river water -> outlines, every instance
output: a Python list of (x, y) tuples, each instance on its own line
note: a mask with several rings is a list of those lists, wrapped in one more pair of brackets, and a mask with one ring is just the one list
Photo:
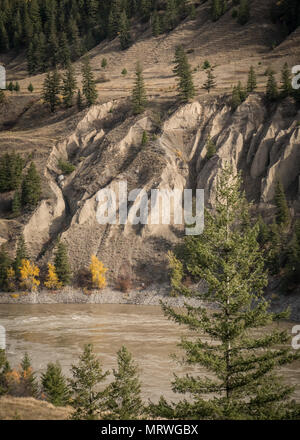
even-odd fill
[[(179, 366), (169, 355), (175, 352), (179, 353), (176, 345), (185, 330), (164, 317), (159, 307), (155, 306), (74, 304), (32, 305), (4, 305), (0, 304), (0, 324), (6, 328), (7, 336), (7, 354), (12, 366), (17, 367), (25, 351), (30, 355), (34, 369), (39, 373), (44, 371), (48, 362), (59, 360), (63, 368), (64, 373), (68, 375), (69, 369), (72, 363), (76, 363), (84, 345), (88, 343), (92, 343), (105, 369), (111, 369), (116, 366), (116, 352), (122, 345), (126, 345), (133, 354), (140, 367), (143, 398), (157, 401), (161, 394), (176, 401), (180, 396), (173, 395), (170, 383), (173, 372), (180, 374), (187, 372), (186, 367)], [(289, 384), (297, 385), (296, 399), (300, 401), (300, 361), (286, 367), (281, 371)], [(284, 323), (279, 325), (290, 330), (295, 323)], [(205, 374), (203, 369), (199, 374)]]

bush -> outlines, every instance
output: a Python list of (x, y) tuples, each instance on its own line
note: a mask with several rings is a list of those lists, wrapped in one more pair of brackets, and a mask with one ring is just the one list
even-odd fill
[(62, 159), (59, 159), (58, 166), (62, 172), (64, 174), (68, 175), (72, 173), (74, 171), (76, 167), (74, 165), (67, 161), (63, 161)]

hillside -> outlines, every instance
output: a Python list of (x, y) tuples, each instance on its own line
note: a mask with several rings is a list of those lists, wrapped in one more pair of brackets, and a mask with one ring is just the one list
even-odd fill
[[(10, 215), (12, 192), (0, 194), (0, 244), (5, 243), (13, 255), (18, 235), (23, 232), (30, 256), (42, 266), (52, 259), (54, 248), (58, 235), (66, 242), (73, 271), (88, 266), (91, 254), (97, 255), (109, 269), (109, 280), (114, 280), (125, 271), (135, 278), (138, 283), (166, 280), (166, 251), (174, 246), (183, 233), (183, 227), (162, 225), (131, 226), (99, 225), (96, 219), (96, 195), (100, 188), (115, 188), (119, 180), (127, 180), (129, 189), (142, 188), (148, 192), (153, 188), (164, 189), (205, 188), (207, 205), (213, 203), (215, 178), (222, 164), (229, 161), (234, 169), (243, 171), (245, 188), (248, 198), (255, 202), (256, 214), (261, 213), (269, 224), (274, 216), (274, 193), (276, 181), (281, 180), (294, 218), (299, 217), (300, 125), (300, 111), (291, 97), (270, 105), (265, 103), (266, 69), (272, 68), (280, 82), (280, 71), (286, 61), (290, 67), (300, 63), (300, 31), (299, 27), (282, 40), (278, 26), (269, 19), (272, 0), (252, 0), (251, 5), (251, 19), (242, 27), (232, 16), (232, 7), (214, 23), (210, 18), (210, 2), (198, 2), (194, 19), (184, 18), (172, 31), (154, 37), (149, 25), (132, 17), (132, 32), (135, 41), (127, 50), (121, 51), (118, 38), (111, 40), (105, 39), (88, 52), (96, 79), (99, 97), (97, 104), (80, 112), (74, 107), (67, 109), (61, 108), (53, 115), (40, 99), (45, 73), (28, 75), (24, 51), (15, 56), (13, 52), (0, 56), (6, 67), (8, 81), (18, 81), (22, 90), (18, 93), (7, 93), (8, 101), (0, 111), (0, 154), (15, 151), (34, 161), (42, 177), (43, 194), (40, 203), (34, 211), (15, 218)], [(178, 101), (173, 67), (174, 51), (180, 43), (184, 47), (193, 70), (196, 96), (193, 102), (181, 105)], [(136, 60), (142, 63), (149, 103), (145, 112), (138, 116), (132, 115), (129, 97), (133, 86)], [(250, 66), (254, 66), (257, 74), (258, 87), (234, 113), (230, 106), (231, 88), (240, 81), (245, 84)], [(207, 75), (201, 67), (206, 59), (214, 66), (217, 86), (209, 95), (201, 88)], [(70, 161), (77, 168), (59, 184), (59, 158)], [(210, 134), (218, 151), (210, 160), (206, 160), (206, 142)], [(80, 59), (74, 62), (77, 79), (81, 80)], [(149, 142), (141, 147), (143, 131), (148, 132)], [(33, 94), (26, 90), (30, 82), (34, 88)], [(103, 58), (107, 59), (107, 67), (101, 67)], [(127, 69), (128, 75), (120, 74), (123, 68)]]

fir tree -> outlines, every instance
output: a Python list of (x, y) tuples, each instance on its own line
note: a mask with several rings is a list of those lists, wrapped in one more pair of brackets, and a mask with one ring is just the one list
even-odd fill
[(43, 98), (45, 102), (49, 104), (51, 112), (53, 113), (57, 110), (56, 109), (59, 104), (59, 98), (58, 96), (60, 92), (61, 88), (60, 81), (60, 77), (59, 73), (55, 70), (52, 74), (49, 72), (46, 77), (43, 84)]
[(34, 90), (34, 88), (31, 82), (28, 86), (28, 90), (31, 94)]
[[(178, 257), (182, 268), (186, 267), (189, 274), (196, 280), (202, 279), (207, 285), (205, 292), (186, 287), (177, 279), (177, 291), (185, 296), (201, 299), (219, 305), (210, 314), (205, 307), (185, 304), (184, 309), (175, 309), (163, 303), (163, 310), (168, 317), (179, 324), (187, 326), (195, 337), (182, 339), (180, 346), (185, 352), (184, 362), (198, 369), (205, 368), (210, 374), (208, 378), (191, 373), (183, 377), (175, 376), (172, 390), (183, 395), (188, 394), (189, 398), (173, 404), (162, 398), (158, 405), (151, 405), (150, 409), (153, 416), (182, 419), (286, 419), (299, 417), (300, 406), (289, 399), (295, 388), (285, 385), (276, 372), (277, 367), (289, 364), (300, 358), (300, 354), (288, 347), (290, 338), (287, 332), (268, 326), (287, 316), (284, 312), (279, 314), (269, 312), (269, 304), (263, 294), (268, 281), (264, 266), (264, 260), (257, 241), (258, 227), (251, 225), (247, 203), (244, 195), (240, 191), (241, 181), (227, 165), (217, 180), (216, 195), (216, 203), (213, 212), (206, 212), (204, 234), (186, 237), (183, 250)], [(254, 333), (257, 328), (266, 330), (263, 334)], [(178, 258), (170, 259), (171, 268)]]
[(108, 387), (106, 391), (108, 396), (105, 407), (108, 412), (104, 417), (104, 419), (115, 420), (135, 420), (143, 414), (143, 406), (141, 398), (141, 386), (138, 375), (138, 369), (134, 362), (130, 353), (124, 345), (117, 353), (118, 363), (118, 370), (113, 369), (114, 380)]
[(239, 106), (242, 102), (241, 99), (240, 92), (237, 86), (234, 86), (233, 88), (231, 100), (231, 107), (234, 112)]
[(77, 102), (76, 100), (77, 107), (79, 111), (82, 111), (84, 107), (82, 99), (82, 95), (80, 90), (78, 90), (77, 95)]
[(59, 46), (59, 59), (60, 63), (63, 68), (67, 68), (70, 64), (71, 58), (71, 53), (68, 42), (66, 34), (63, 32), (61, 35)]
[(21, 389), (22, 397), (37, 397), (38, 395), (38, 386), (36, 376), (33, 370), (31, 365), (31, 361), (27, 353), (26, 352), (21, 362), (20, 381), (20, 385)]
[(175, 51), (175, 57), (174, 62), (175, 66), (173, 70), (177, 77), (177, 86), (180, 96), (183, 101), (187, 102), (195, 96), (195, 89), (193, 81), (191, 67), (188, 61), (187, 56), (182, 46), (178, 46)]
[(249, 0), (240, 0), (240, 5), (238, 11), (238, 15), (237, 19), (239, 24), (244, 25), (249, 21), (250, 17), (250, 11)]
[(19, 216), (21, 213), (22, 204), (21, 201), (21, 194), (19, 190), (18, 190), (16, 191), (15, 191), (12, 202), (12, 212), (15, 217)]
[(127, 16), (125, 10), (123, 10), (120, 17), (119, 32), (119, 37), (121, 50), (124, 50), (130, 47), (132, 39), (131, 40), (130, 28)]
[(64, 105), (67, 107), (71, 107), (73, 104), (73, 99), (77, 85), (73, 66), (72, 66), (70, 62), (67, 67), (67, 69), (63, 77), (63, 81), (62, 92)]
[(276, 220), (277, 224), (281, 226), (285, 226), (289, 223), (290, 219), (290, 215), (288, 206), (285, 195), (284, 189), (281, 181), (277, 181), (275, 190), (275, 194), (276, 216)]
[(249, 93), (254, 92), (257, 87), (256, 73), (255, 72), (253, 66), (251, 66), (248, 75), (247, 88), (247, 92)]
[(93, 346), (89, 344), (84, 347), (84, 353), (80, 356), (78, 365), (72, 365), (72, 379), (69, 380), (69, 384), (72, 392), (72, 399), (71, 403), (74, 408), (72, 419), (78, 420), (90, 420), (97, 419), (103, 407), (104, 399), (104, 392), (99, 390), (99, 386), (106, 378), (109, 372), (103, 372), (101, 365), (93, 351)]
[(155, 10), (152, 16), (152, 33), (154, 37), (158, 36), (161, 32), (160, 21), (159, 16), (157, 12), (157, 10)]
[(5, 350), (0, 349), (0, 396), (7, 394), (8, 390), (7, 377), (7, 373), (11, 371), (11, 369), (8, 361), (6, 355)]
[(271, 101), (276, 101), (278, 97), (278, 89), (274, 73), (271, 69), (267, 72), (268, 78), (266, 92), (266, 97), (268, 101), (273, 102)]
[(136, 73), (135, 71), (136, 77), (135, 84), (132, 93), (132, 97), (133, 113), (137, 115), (138, 114), (142, 113), (145, 109), (147, 102), (146, 92), (144, 82), (141, 64), (138, 62), (136, 66)]
[(20, 268), (22, 264), (22, 260), (27, 259), (28, 259), (28, 254), (25, 241), (24, 236), (25, 235), (21, 234), (18, 239), (15, 259), (13, 265), (14, 270), (17, 278), (18, 279), (20, 280)]
[(95, 85), (94, 77), (90, 64), (89, 60), (86, 56), (82, 65), (82, 74), (83, 78), (82, 81), (82, 92), (86, 99), (87, 105), (90, 106), (96, 103), (96, 102), (98, 95), (96, 88), (96, 83)]
[(34, 163), (32, 162), (24, 178), (22, 183), (21, 194), (21, 200), (22, 206), (27, 206), (30, 208), (35, 207), (38, 203), (40, 199), (41, 195), (41, 180)]
[(205, 82), (202, 87), (203, 89), (207, 90), (208, 93), (210, 93), (211, 89), (216, 88), (216, 84), (215, 79), (216, 78), (213, 74), (213, 68), (211, 68), (206, 70), (207, 78)]
[(65, 244), (61, 241), (59, 241), (57, 245), (57, 247), (55, 255), (55, 260), (54, 262), (56, 273), (62, 285), (66, 285), (70, 283), (71, 277), (71, 270), (68, 259), (67, 248)]
[(15, 91), (18, 92), (20, 91), (20, 86), (18, 82), (16, 82), (14, 88)]
[(220, 18), (222, 14), (222, 5), (221, 0), (212, 0), (211, 12), (211, 16), (213, 21), (216, 21)]
[(61, 365), (57, 362), (58, 363), (48, 363), (46, 372), (42, 374), (41, 378), (42, 390), (47, 400), (55, 406), (60, 406), (62, 407), (68, 405), (70, 402), (70, 390), (67, 384), (67, 381), (65, 377), (62, 373)]
[(281, 75), (281, 86), (280, 88), (282, 97), (286, 97), (291, 95), (293, 91), (291, 81), (292, 83), (291, 77), (291, 73), (287, 63), (285, 63), (282, 70)]
[(7, 271), (11, 266), (11, 261), (8, 255), (4, 245), (3, 244), (0, 248), (0, 290), (4, 290), (5, 291), (8, 287), (8, 275)]
[(300, 284), (300, 220), (296, 221), (294, 231), (287, 250), (287, 261), (284, 273), (284, 285), (287, 289), (291, 290)]

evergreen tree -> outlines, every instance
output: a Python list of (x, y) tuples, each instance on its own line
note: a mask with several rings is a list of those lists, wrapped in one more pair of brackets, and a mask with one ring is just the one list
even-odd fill
[[(216, 203), (213, 212), (206, 212), (204, 233), (197, 236), (186, 236), (182, 251), (177, 257), (170, 255), (170, 265), (175, 271), (177, 278), (173, 288), (185, 296), (208, 301), (219, 306), (208, 312), (206, 307), (185, 304), (184, 308), (177, 310), (163, 303), (163, 311), (171, 319), (179, 324), (187, 326), (195, 337), (182, 339), (180, 346), (185, 352), (184, 361), (198, 370), (204, 368), (210, 373), (209, 378), (188, 373), (183, 377), (175, 376), (172, 390), (183, 395), (188, 394), (190, 398), (171, 404), (162, 397), (158, 405), (151, 404), (150, 409), (153, 416), (182, 419), (286, 419), (299, 417), (300, 409), (299, 405), (289, 399), (295, 388), (285, 385), (276, 372), (277, 368), (291, 363), (300, 358), (300, 354), (288, 347), (290, 338), (287, 332), (268, 326), (287, 316), (285, 312), (279, 314), (269, 312), (269, 304), (263, 294), (268, 281), (264, 266), (264, 260), (257, 241), (258, 229), (257, 225), (252, 226), (245, 196), (240, 192), (241, 179), (233, 173), (232, 167), (226, 166), (217, 180), (216, 195)], [(196, 280), (202, 279), (207, 287), (204, 292), (186, 287), (181, 281), (185, 269)], [(254, 333), (258, 329), (264, 329), (264, 333)], [(181, 280), (178, 276), (178, 264), (181, 271)]]
[(206, 151), (207, 151), (206, 155), (206, 159), (208, 160), (213, 157), (216, 153), (216, 147), (210, 136), (209, 135), (206, 144)]
[(138, 114), (142, 113), (145, 109), (147, 102), (146, 92), (144, 82), (141, 64), (138, 62), (136, 66), (136, 78), (134, 86), (132, 93), (132, 97), (133, 113), (137, 115)]
[(237, 19), (239, 24), (243, 25), (247, 23), (249, 21), (250, 17), (250, 9), (249, 0), (240, 0), (240, 5), (238, 11), (238, 15)]
[(60, 282), (64, 285), (70, 284), (69, 283), (71, 279), (71, 270), (68, 259), (67, 248), (65, 244), (63, 242), (59, 241), (57, 245), (57, 247), (55, 255), (55, 260), (54, 262), (56, 273), (58, 277)]
[(143, 147), (144, 146), (147, 145), (149, 138), (148, 140), (148, 135), (146, 131), (144, 130), (142, 135), (142, 139), (141, 143)]
[(202, 87), (203, 89), (207, 90), (208, 93), (210, 93), (211, 89), (216, 88), (216, 84), (215, 79), (216, 78), (213, 74), (213, 68), (209, 68), (211, 69), (206, 69), (207, 78), (205, 82)]
[(30, 208), (37, 206), (41, 196), (41, 180), (34, 163), (32, 162), (24, 178), (22, 183), (21, 194), (21, 200), (22, 206), (27, 206)]
[(249, 93), (254, 92), (254, 91), (257, 87), (256, 73), (255, 72), (253, 66), (251, 66), (248, 75), (247, 88), (247, 92)]
[(20, 381), (21, 393), (22, 397), (37, 397), (38, 395), (38, 386), (36, 376), (33, 370), (31, 365), (31, 361), (27, 353), (26, 352), (21, 362)]
[(7, 290), (8, 286), (8, 275), (7, 271), (11, 266), (11, 261), (8, 255), (4, 245), (3, 244), (0, 248), (0, 290)]
[(267, 86), (266, 91), (266, 96), (267, 100), (271, 102), (277, 100), (278, 96), (278, 89), (274, 73), (272, 70), (269, 70), (267, 74), (268, 76)]
[(300, 281), (300, 220), (296, 221), (294, 230), (292, 238), (288, 246), (287, 253), (287, 261), (285, 269), (284, 278), (284, 285), (290, 290), (299, 285)]
[(0, 90), (0, 108), (6, 101), (5, 94), (3, 90), (1, 88)]
[(190, 64), (188, 62), (187, 56), (182, 46), (178, 46), (175, 51), (175, 57), (174, 62), (175, 66), (173, 70), (177, 77), (178, 88), (179, 94), (183, 101), (187, 102), (195, 96), (195, 89), (192, 76), (192, 72)]
[(107, 395), (108, 395), (105, 408), (108, 412), (104, 417), (104, 419), (115, 420), (136, 420), (143, 412), (143, 406), (141, 398), (141, 386), (138, 375), (138, 369), (134, 362), (130, 353), (124, 345), (117, 353), (118, 363), (118, 370), (113, 369), (114, 380), (108, 387), (106, 391)]
[(70, 391), (65, 377), (62, 373), (61, 365), (57, 362), (58, 363), (50, 363), (47, 365), (47, 369), (45, 373), (43, 373), (41, 377), (42, 391), (45, 395), (46, 399), (55, 406), (60, 406), (62, 407), (68, 405), (70, 401)]
[(212, 0), (211, 12), (211, 16), (213, 21), (216, 21), (220, 18), (222, 14), (222, 5), (221, 0)]
[(284, 189), (282, 184), (281, 181), (277, 181), (275, 190), (275, 194), (276, 216), (276, 220), (277, 224), (281, 226), (285, 226), (289, 223), (290, 219), (290, 214), (288, 206), (285, 195)]
[(19, 216), (21, 213), (22, 204), (21, 201), (21, 194), (19, 190), (18, 190), (16, 191), (15, 191), (12, 202), (12, 212), (15, 217)]
[[(7, 373), (12, 370), (11, 369), (8, 360), (7, 361), (5, 350), (0, 349), (0, 396), (7, 394), (8, 390), (7, 377)], [(0, 254), (1, 256), (1, 251)]]
[(280, 90), (281, 88), (281, 93), (282, 97), (286, 97), (291, 95), (293, 91), (291, 81), (292, 83), (291, 77), (291, 73), (287, 63), (285, 63), (282, 70), (281, 75), (281, 85)]
[(161, 32), (160, 21), (159, 16), (157, 12), (157, 10), (155, 10), (153, 15), (152, 16), (152, 33), (154, 37), (158, 36)]
[(127, 16), (125, 10), (123, 10), (120, 17), (119, 32), (119, 37), (121, 50), (124, 50), (130, 47), (132, 39), (131, 40), (130, 28)]
[(31, 94), (34, 90), (34, 88), (31, 82), (28, 86), (28, 90)]
[(59, 59), (60, 63), (63, 68), (67, 68), (70, 64), (71, 58), (71, 53), (66, 34), (63, 32), (61, 35), (59, 46)]
[(67, 69), (63, 77), (63, 81), (62, 92), (64, 105), (67, 107), (71, 107), (73, 103), (73, 99), (77, 86), (74, 70), (74, 69), (71, 63), (69, 63), (67, 67)]
[(93, 351), (93, 346), (90, 344), (85, 345), (83, 354), (80, 356), (78, 365), (72, 365), (72, 373), (73, 377), (69, 380), (69, 384), (72, 391), (73, 398), (71, 403), (74, 408), (72, 419), (78, 420), (93, 420), (98, 418), (99, 414), (103, 407), (104, 399), (104, 392), (99, 390), (99, 386), (106, 378), (109, 372), (103, 372), (101, 365)]
[(108, 63), (107, 64), (107, 59), (105, 58), (103, 58), (101, 64), (101, 66), (104, 70), (106, 68)]
[(16, 82), (14, 88), (15, 91), (18, 92), (20, 91), (20, 86), (18, 82)]
[(167, 0), (166, 13), (165, 11), (164, 18), (164, 31), (170, 31), (175, 28), (178, 22), (178, 20), (176, 4), (175, 0)]
[(82, 92), (86, 99), (87, 105), (90, 106), (96, 103), (96, 102), (98, 95), (96, 88), (96, 85), (94, 79), (93, 73), (91, 69), (90, 63), (88, 58), (86, 57), (82, 65), (82, 77), (83, 75), (82, 83)]
[(21, 280), (20, 279), (21, 274), (20, 273), (20, 268), (22, 264), (22, 260), (30, 258), (28, 256), (25, 239), (23, 234), (21, 234), (18, 239), (16, 253), (15, 259), (13, 264), (13, 268), (15, 272), (17, 279)]
[(82, 99), (82, 95), (80, 90), (78, 90), (77, 95), (77, 107), (79, 111), (82, 111), (84, 107)]
[(52, 74), (49, 72), (46, 77), (44, 81), (43, 88), (43, 98), (45, 102), (49, 104), (51, 112), (54, 113), (60, 101), (58, 96), (61, 90), (60, 77), (59, 73), (55, 70)]

